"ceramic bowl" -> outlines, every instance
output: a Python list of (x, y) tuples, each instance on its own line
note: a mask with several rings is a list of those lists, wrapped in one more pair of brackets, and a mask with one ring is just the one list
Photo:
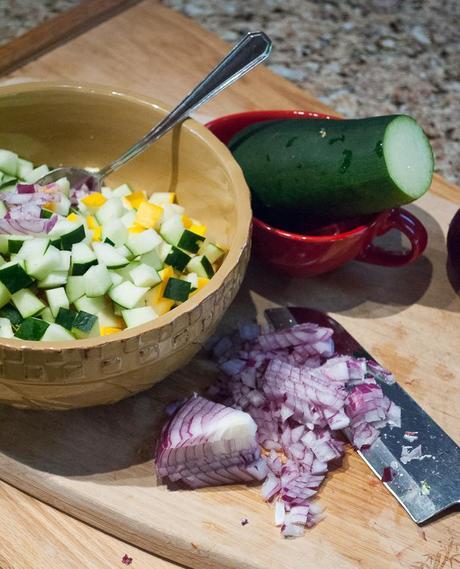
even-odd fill
[[(203, 221), (208, 227), (208, 235), (229, 248), (228, 254), (210, 283), (185, 303), (151, 322), (107, 337), (58, 343), (0, 339), (0, 402), (26, 408), (67, 409), (115, 402), (151, 386), (188, 362), (211, 334), (233, 299), (242, 281), (248, 260), (251, 217), (249, 192), (240, 169), (225, 146), (204, 127), (192, 120), (188, 120), (108, 179), (109, 186), (127, 182), (135, 189), (176, 192), (178, 202), (186, 208), (188, 214)], [(92, 168), (102, 167), (123, 152), (166, 114), (167, 106), (157, 100), (99, 86), (34, 82), (0, 87), (0, 148), (7, 148), (38, 164), (45, 162), (51, 166), (70, 165)]]

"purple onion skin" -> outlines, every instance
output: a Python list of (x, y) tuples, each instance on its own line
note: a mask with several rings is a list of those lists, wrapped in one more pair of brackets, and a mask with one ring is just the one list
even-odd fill
[(448, 266), (448, 273), (449, 279), (455, 291), (460, 293), (460, 208), (454, 216), (450, 223), (447, 236)]

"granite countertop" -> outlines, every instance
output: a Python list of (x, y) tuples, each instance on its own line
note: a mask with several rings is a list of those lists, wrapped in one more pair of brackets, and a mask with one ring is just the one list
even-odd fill
[[(309, 0), (228, 0), (221, 2), (210, 0), (161, 0), (164, 5), (182, 12), (229, 42), (234, 42), (249, 29), (263, 29), (272, 39), (275, 45), (268, 65), (272, 70), (311, 92), (322, 101), (348, 117), (359, 117), (379, 114), (406, 113), (413, 115), (421, 123), (431, 140), (437, 161), (437, 170), (450, 180), (460, 184), (460, 27), (460, 2), (456, 0), (356, 0), (331, 0), (324, 2)], [(0, 0), (0, 44), (60, 12), (78, 4), (80, 0), (7, 0), (6, 5)]]

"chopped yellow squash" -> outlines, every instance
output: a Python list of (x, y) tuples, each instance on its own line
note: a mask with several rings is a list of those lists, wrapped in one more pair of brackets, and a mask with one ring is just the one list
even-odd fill
[(95, 241), (101, 241), (102, 237), (102, 228), (103, 227), (100, 226), (96, 227), (92, 230), (93, 232), (92, 240)]
[(161, 219), (163, 214), (163, 208), (157, 205), (145, 201), (140, 204), (135, 218), (134, 223), (143, 227), (147, 229), (155, 227)]
[(78, 221), (79, 220), (79, 216), (76, 214), (72, 212), (67, 216), (67, 220), (74, 222)]
[(135, 223), (127, 229), (131, 233), (139, 233), (145, 231), (145, 229), (143, 226), (139, 225), (136, 223)]
[(93, 209), (96, 208), (96, 209), (102, 206), (108, 200), (101, 193), (97, 192), (94, 192), (81, 199), (81, 202), (88, 207)]
[(145, 192), (141, 191), (136, 191), (131, 194), (124, 197), (124, 198), (133, 208), (138, 209), (141, 204), (142, 203), (147, 201), (146, 195)]
[(100, 334), (101, 336), (105, 336), (120, 332), (122, 331), (122, 328), (112, 327), (100, 327)]
[(89, 214), (86, 218), (86, 219), (88, 226), (89, 229), (94, 229), (98, 227), (98, 224), (94, 216), (90, 215)]
[(184, 214), (183, 216), (182, 214), (182, 222), (185, 228), (188, 229), (193, 225), (193, 222), (191, 218)]
[(192, 224), (188, 229), (192, 232), (201, 236), (205, 236), (206, 234), (207, 229), (205, 225), (199, 224)]

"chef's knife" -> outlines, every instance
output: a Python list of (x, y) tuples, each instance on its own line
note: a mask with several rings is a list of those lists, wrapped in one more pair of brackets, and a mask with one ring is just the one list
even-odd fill
[[(425, 523), (452, 506), (460, 504), (460, 448), (407, 393), (397, 382), (389, 384), (377, 379), (385, 395), (401, 407), (401, 428), (386, 426), (381, 432), (380, 438), (367, 450), (357, 452), (380, 480), (385, 479), (384, 471), (394, 473), (393, 479), (383, 482), (417, 524)], [(333, 329), (336, 351), (341, 354), (374, 359), (338, 322), (323, 312), (303, 307), (271, 308), (265, 311), (266, 318), (278, 330), (300, 323), (311, 322)], [(404, 464), (401, 460), (403, 446), (414, 448), (421, 445), (421, 458), (411, 460)]]

